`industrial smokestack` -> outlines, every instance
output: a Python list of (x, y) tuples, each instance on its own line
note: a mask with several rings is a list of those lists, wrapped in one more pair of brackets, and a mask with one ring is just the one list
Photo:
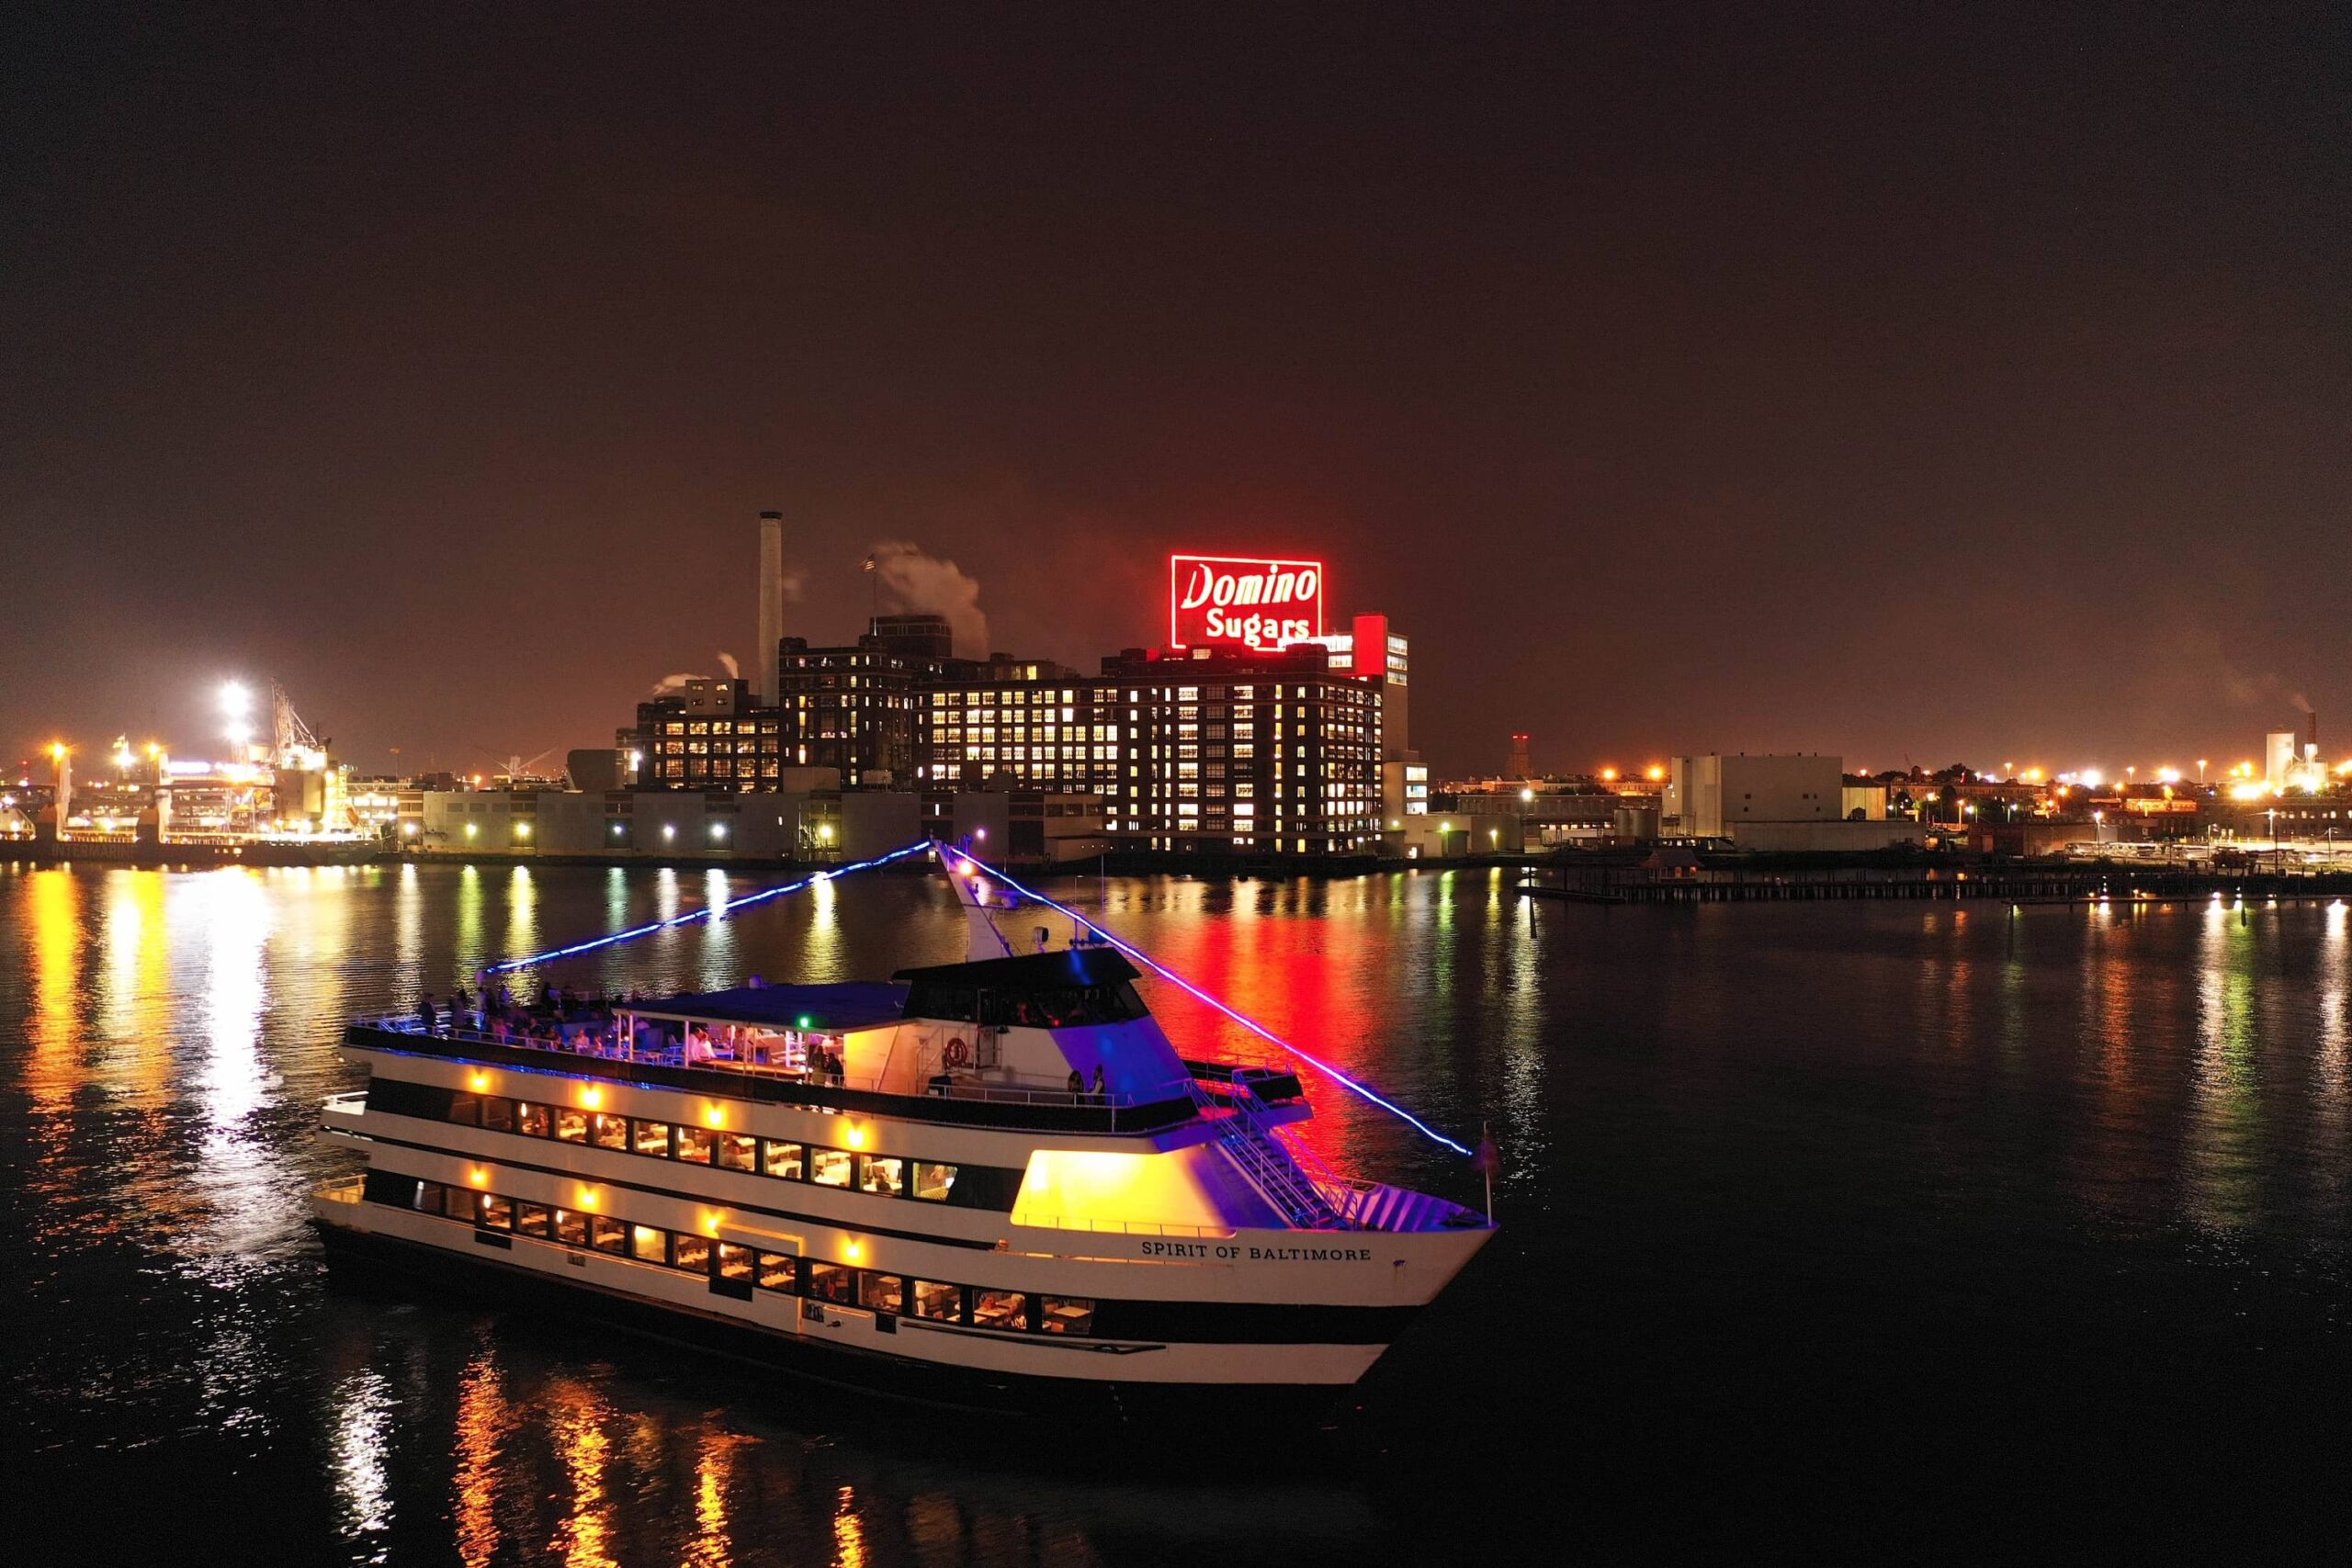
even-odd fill
[(779, 511), (763, 511), (760, 515), (759, 604), (758, 638), (753, 654), (753, 690), (761, 705), (775, 705), (779, 698), (779, 645), (784, 634), (785, 573), (783, 549), (783, 513)]

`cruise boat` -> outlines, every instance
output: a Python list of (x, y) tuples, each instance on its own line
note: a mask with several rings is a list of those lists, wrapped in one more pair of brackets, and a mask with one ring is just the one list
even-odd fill
[(1294, 1072), (1182, 1053), (1146, 1008), (1129, 959), (1078, 925), (1059, 945), (1035, 927), (1017, 951), (980, 876), (949, 875), (974, 925), (973, 957), (872, 983), (756, 986), (622, 1004), (602, 1030), (531, 1040), (392, 1017), (352, 1023), (343, 1049), (369, 1073), (367, 1089), (325, 1102), (322, 1135), (362, 1158), (365, 1171), (318, 1192), (313, 1214), (332, 1257), (493, 1285), (563, 1312), (839, 1383), (943, 1404), (1146, 1417), (1216, 1390), (1247, 1391), (1251, 1413), (1317, 1414), (1351, 1387), (1494, 1233), (1488, 1217), (1438, 1197), (1330, 1174), (1288, 1130), (1313, 1114)]

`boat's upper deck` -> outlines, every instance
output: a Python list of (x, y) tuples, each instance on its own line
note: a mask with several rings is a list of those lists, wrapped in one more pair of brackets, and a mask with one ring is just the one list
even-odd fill
[(346, 1040), (353, 1046), (601, 1077), (631, 1084), (959, 1125), (1097, 1134), (1154, 1134), (1217, 1113), (1216, 1100), (1238, 1080), (1249, 1083), (1260, 1101), (1306, 1114), (1295, 1075), (1261, 1066), (1187, 1060), (1176, 1054), (1133, 989), (1134, 970), (1114, 952), (1080, 949), (901, 972), (901, 982), (750, 987), (653, 998), (547, 1002), (526, 1009), (387, 1018), (353, 1024)]

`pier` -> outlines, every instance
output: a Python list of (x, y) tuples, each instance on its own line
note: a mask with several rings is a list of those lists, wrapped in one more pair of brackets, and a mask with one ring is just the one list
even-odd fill
[(1518, 885), (1522, 897), (1563, 902), (1607, 905), (1689, 905), (1715, 903), (1850, 900), (2001, 901), (2018, 904), (2095, 903), (2103, 901), (2301, 900), (2329, 901), (2352, 895), (2352, 873), (2211, 872), (2177, 867), (2099, 866), (1894, 870), (1711, 868), (1690, 874), (1663, 876), (1627, 866), (1538, 870)]

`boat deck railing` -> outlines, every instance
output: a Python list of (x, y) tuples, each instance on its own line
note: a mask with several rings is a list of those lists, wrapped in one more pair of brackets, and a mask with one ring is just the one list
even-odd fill
[(654, 1087), (694, 1089), (735, 1097), (956, 1123), (1128, 1133), (1161, 1130), (1193, 1119), (1194, 1107), (1187, 1079), (1135, 1090), (1072, 1093), (1067, 1089), (933, 1079), (919, 1092), (887, 1087), (880, 1078), (835, 1076), (711, 1055), (687, 1058), (681, 1048), (642, 1051), (628, 1041), (578, 1050), (530, 1036), (500, 1036), (464, 1026), (426, 1031), (415, 1017), (403, 1015), (363, 1020), (350, 1026), (348, 1043), (617, 1079)]
[(1119, 1235), (1200, 1239), (1230, 1239), (1236, 1233), (1232, 1228), (1170, 1223), (1112, 1221), (1078, 1216), (1031, 1214), (1023, 1212), (1012, 1221), (1018, 1226)]

